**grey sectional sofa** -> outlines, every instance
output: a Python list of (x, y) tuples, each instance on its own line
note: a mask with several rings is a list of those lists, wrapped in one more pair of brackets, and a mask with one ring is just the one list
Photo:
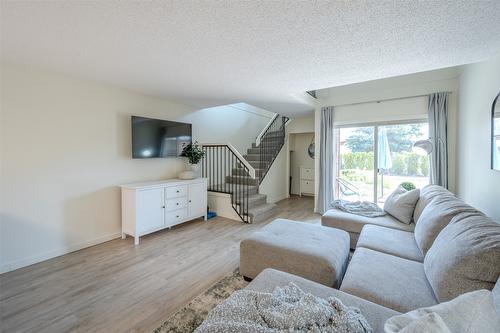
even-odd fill
[(430, 306), (450, 300), (466, 292), (481, 289), (493, 290), (497, 310), (500, 316), (500, 225), (472, 207), (467, 205), (442, 187), (431, 185), (422, 189), (414, 214), (414, 223), (406, 225), (389, 216), (371, 219), (334, 210), (327, 212), (322, 219), (322, 225), (345, 230), (350, 234), (351, 246), (355, 250), (338, 290), (289, 274), (271, 269), (266, 269), (256, 277), (248, 287), (253, 290), (270, 291), (275, 287), (293, 281), (304, 290), (316, 295), (327, 296), (336, 296), (346, 304), (359, 307), (377, 333), (381, 332), (386, 319), (398, 313), (411, 311), (417, 308)]

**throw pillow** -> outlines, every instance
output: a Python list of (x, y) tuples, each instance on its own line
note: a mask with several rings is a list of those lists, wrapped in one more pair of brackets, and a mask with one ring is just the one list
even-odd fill
[(440, 196), (433, 199), (423, 210), (419, 218), (416, 222), (415, 230), (414, 230), (416, 242), (424, 257), (438, 235), (454, 216), (462, 212), (477, 212), (474, 208), (466, 204), (461, 200), (452, 196)]
[(474, 213), (469, 212), (459, 214), (453, 218), (449, 224), (440, 232), (433, 244), (424, 258), (424, 271), (429, 283), (432, 288), (437, 299), (441, 302), (448, 301), (461, 294), (475, 290), (483, 289), (492, 290), (500, 275), (500, 225), (479, 212)]
[(437, 332), (472, 333), (478, 332), (487, 333), (492, 333), (497, 332), (500, 325), (500, 320), (495, 311), (493, 304), (493, 298), (491, 292), (486, 290), (479, 290), (463, 294), (448, 302), (441, 303), (430, 307), (420, 308), (401, 315), (397, 315), (388, 319), (385, 323), (384, 327), (385, 333), (422, 332)]
[(412, 221), (413, 214), (415, 207), (420, 195), (420, 190), (418, 189), (407, 191), (403, 187), (399, 186), (394, 192), (389, 195), (385, 202), (384, 206), (384, 210), (389, 214), (401, 222), (408, 224), (410, 224)]

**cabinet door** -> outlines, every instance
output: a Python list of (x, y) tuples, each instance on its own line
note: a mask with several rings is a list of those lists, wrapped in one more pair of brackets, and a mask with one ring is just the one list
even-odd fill
[(207, 203), (207, 191), (206, 182), (201, 183), (189, 184), (188, 195), (188, 213), (190, 217), (197, 217), (206, 215)]
[(301, 193), (306, 193), (310, 194), (314, 193), (314, 182), (309, 180), (301, 180), (300, 183), (300, 189)]
[(314, 169), (310, 168), (304, 168), (304, 167), (300, 169), (300, 178), (306, 180), (314, 180)]
[(158, 188), (156, 189), (140, 190), (137, 194), (137, 229), (139, 234), (158, 229), (164, 226), (164, 207), (165, 203), (164, 196), (164, 188)]

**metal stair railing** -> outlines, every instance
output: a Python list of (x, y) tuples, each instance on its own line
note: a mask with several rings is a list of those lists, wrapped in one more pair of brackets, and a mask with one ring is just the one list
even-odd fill
[[(244, 223), (250, 223), (249, 212), (249, 199), (250, 193), (249, 188), (250, 184), (249, 179), (255, 179), (255, 170), (231, 144), (202, 144), (201, 146), (205, 154), (201, 163), (202, 169), (202, 176), (208, 178), (208, 191), (231, 194), (231, 206)], [(241, 174), (238, 176), (233, 174), (233, 169), (241, 169)], [(226, 181), (230, 176), (231, 182)]]
[(269, 170), (284, 144), (285, 142), (285, 125), (290, 118), (276, 114), (256, 140), (256, 144), (259, 149), (259, 171), (255, 174), (259, 179), (259, 184), (261, 183)]

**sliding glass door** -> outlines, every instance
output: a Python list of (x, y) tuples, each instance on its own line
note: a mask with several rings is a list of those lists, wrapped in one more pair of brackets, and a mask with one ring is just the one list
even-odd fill
[(419, 189), (429, 183), (429, 160), (425, 152), (412, 149), (413, 143), (419, 140), (428, 138), (428, 124), (423, 122), (414, 122), (412, 123), (388, 124), (380, 124), (372, 126), (342, 127), (338, 129), (336, 154), (337, 168), (335, 190), (337, 198), (352, 201), (372, 201), (382, 205), (387, 197), (391, 193), (402, 183), (408, 183)]

